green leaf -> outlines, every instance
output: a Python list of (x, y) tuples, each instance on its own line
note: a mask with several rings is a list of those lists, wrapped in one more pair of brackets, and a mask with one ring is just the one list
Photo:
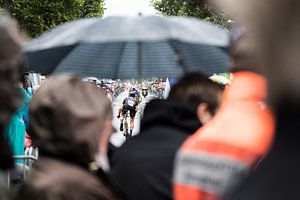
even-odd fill
[(198, 17), (206, 21), (209, 21), (216, 24), (220, 25), (224, 27), (228, 27), (227, 20), (222, 13), (217, 13), (213, 10), (206, 4), (204, 0), (152, 0), (151, 1), (152, 6), (162, 14), (165, 15), (185, 16), (189, 16)]
[[(22, 30), (32, 37), (36, 37), (45, 32), (62, 23), (80, 18), (94, 16), (102, 16), (104, 12), (104, 0), (11, 0), (10, 11), (12, 16), (14, 16), (18, 21)], [(5, 9), (4, 1), (0, 1), (0, 8)]]

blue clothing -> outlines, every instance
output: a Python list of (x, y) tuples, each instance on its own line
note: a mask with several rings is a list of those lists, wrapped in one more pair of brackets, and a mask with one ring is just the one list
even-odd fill
[[(29, 102), (26, 106), (23, 118), (26, 126), (27, 127), (29, 123)], [(28, 88), (26, 89), (28, 90), (25, 90), (31, 100), (32, 96), (32, 88), (30, 87)]]
[[(24, 155), (24, 150), (25, 136), (26, 126), (24, 122), (23, 117), (25, 113), (30, 100), (30, 96), (27, 94), (25, 90), (20, 88), (19, 92), (21, 92), (23, 97), (23, 101), (21, 107), (15, 112), (6, 128), (5, 135), (7, 141), (11, 148), (13, 152), (13, 155)], [(23, 163), (23, 160), (18, 160), (15, 162), (19, 163)]]

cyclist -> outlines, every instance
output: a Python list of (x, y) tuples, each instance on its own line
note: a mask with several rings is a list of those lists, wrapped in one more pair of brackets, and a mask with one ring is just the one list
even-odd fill
[(145, 99), (146, 98), (148, 94), (148, 90), (147, 86), (143, 86), (142, 89), (142, 95)]
[(133, 93), (134, 94), (134, 98), (136, 98), (138, 104), (141, 103), (142, 99), (142, 97), (140, 93), (136, 88), (132, 87), (129, 92), (129, 93)]
[[(135, 91), (130, 91), (129, 94), (129, 96), (124, 99), (123, 102), (122, 106), (119, 110), (118, 118), (120, 118), (120, 123), (121, 121), (120, 127), (120, 131), (121, 131), (125, 130), (123, 128), (124, 119), (126, 118), (126, 114), (128, 110), (130, 113), (130, 130), (129, 134), (131, 137), (134, 126), (134, 120), (136, 112), (137, 112), (138, 100), (136, 96), (137, 96)], [(128, 133), (128, 127), (124, 127), (126, 128), (126, 133)], [(124, 132), (124, 136), (126, 136), (125, 134)]]

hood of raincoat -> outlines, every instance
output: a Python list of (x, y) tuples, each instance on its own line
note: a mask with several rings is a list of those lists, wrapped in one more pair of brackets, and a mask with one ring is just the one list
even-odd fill
[(197, 117), (196, 112), (187, 106), (180, 102), (173, 100), (168, 100), (170, 99), (165, 100), (155, 99), (150, 102), (146, 107), (144, 113), (144, 117), (141, 124), (141, 132), (143, 132), (147, 129), (157, 125), (162, 126), (172, 127), (180, 130), (184, 130), (184, 132), (188, 132), (189, 134), (193, 134), (198, 128), (202, 126)]

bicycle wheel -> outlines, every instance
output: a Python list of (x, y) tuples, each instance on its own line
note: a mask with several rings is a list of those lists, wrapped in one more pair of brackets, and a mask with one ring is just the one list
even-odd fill
[(126, 133), (125, 137), (125, 141), (127, 141), (130, 137), (129, 133)]

